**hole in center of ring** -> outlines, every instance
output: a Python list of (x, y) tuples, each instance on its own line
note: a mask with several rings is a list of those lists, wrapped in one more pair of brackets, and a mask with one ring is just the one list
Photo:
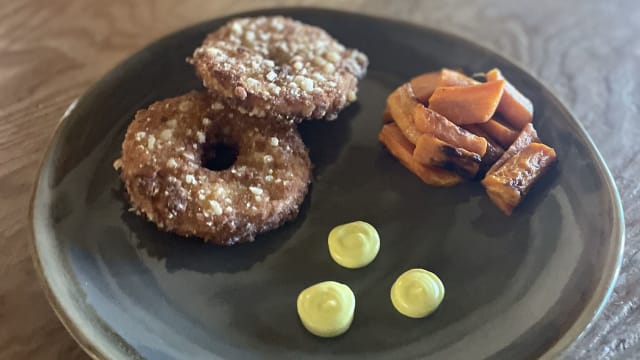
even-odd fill
[(238, 154), (238, 150), (237, 146), (221, 143), (205, 143), (203, 147), (202, 166), (213, 171), (220, 171), (228, 169), (234, 164), (237, 159)]

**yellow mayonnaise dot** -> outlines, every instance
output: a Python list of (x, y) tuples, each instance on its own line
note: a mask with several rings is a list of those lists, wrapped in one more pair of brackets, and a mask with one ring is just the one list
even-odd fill
[(325, 281), (307, 288), (300, 293), (297, 300), (297, 311), (302, 323), (307, 330), (316, 336), (325, 337), (334, 337), (346, 332), (352, 323), (355, 306), (355, 297), (349, 286), (333, 281)]
[(414, 318), (421, 318), (430, 314), (439, 306), (443, 299), (445, 292), (444, 286), (438, 276), (430, 272), (423, 269), (411, 269), (400, 275), (391, 288), (391, 300), (395, 308), (403, 315)]
[(340, 265), (347, 268), (358, 268), (366, 266), (374, 260), (379, 251), (380, 245), (380, 241), (378, 233), (372, 225), (362, 221), (357, 221), (337, 226), (331, 230), (328, 239), (328, 245), (330, 254), (334, 261)]

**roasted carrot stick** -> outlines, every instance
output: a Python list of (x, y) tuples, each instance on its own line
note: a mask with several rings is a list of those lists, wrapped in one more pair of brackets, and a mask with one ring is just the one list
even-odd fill
[(440, 80), (437, 87), (462, 86), (476, 85), (481, 83), (468, 76), (459, 71), (443, 68), (440, 73)]
[(500, 168), (503, 164), (522, 150), (530, 144), (535, 142), (539, 142), (539, 138), (535, 129), (531, 123), (528, 123), (521, 131), (517, 138), (498, 160), (494, 163), (488, 172), (488, 175), (493, 172)]
[(391, 118), (395, 121), (407, 140), (413, 144), (415, 144), (420, 134), (414, 123), (413, 117), (413, 113), (415, 106), (420, 104), (414, 97), (413, 91), (409, 83), (405, 83), (389, 95), (387, 99), (387, 106), (391, 114)]
[(497, 109), (505, 118), (511, 124), (518, 129), (522, 129), (526, 124), (532, 121), (533, 117), (533, 103), (519, 91), (508, 81), (503, 76), (499, 69), (495, 68), (486, 73), (486, 78), (488, 82), (501, 80), (505, 80), (505, 89)]
[(480, 155), (461, 148), (457, 148), (429, 134), (422, 134), (418, 140), (413, 153), (413, 158), (421, 164), (429, 166), (435, 166), (454, 171), (466, 178), (474, 178), (478, 172), (481, 161)]
[(413, 159), (414, 145), (409, 142), (403, 135), (398, 126), (394, 123), (384, 125), (377, 138), (384, 144), (394, 157), (396, 157), (405, 167), (416, 175), (427, 184), (435, 186), (452, 186), (464, 181), (460, 176), (452, 172), (439, 168), (422, 165)]
[(383, 122), (384, 124), (388, 123), (393, 122), (393, 117), (392, 119), (391, 113), (388, 106), (386, 107), (385, 108), (383, 114)]
[(504, 91), (504, 81), (499, 80), (490, 82), (461, 87), (438, 87), (429, 100), (429, 108), (439, 113), (456, 124), (461, 125), (486, 122), (493, 116)]
[(556, 154), (554, 150), (546, 145), (539, 143), (531, 143), (517, 154), (508, 159), (500, 168), (495, 171), (488, 174), (482, 181), (483, 184), (491, 200), (507, 215), (511, 215), (513, 210), (520, 202), (536, 181), (549, 169), (552, 163), (556, 161)]
[(429, 98), (432, 94), (435, 89), (438, 85), (441, 79), (441, 71), (437, 71), (435, 72), (430, 72), (413, 77), (410, 81), (411, 86), (414, 92), (415, 97), (420, 103), (426, 104)]
[(479, 124), (466, 125), (465, 129), (477, 136), (484, 138), (487, 142), (487, 146), (485, 154), (482, 157), (482, 161), (480, 165), (480, 169), (478, 175), (481, 179), (495, 162), (503, 155), (505, 150), (497, 143), (483, 130), (478, 127)]
[(429, 99), (437, 87), (450, 86), (465, 86), (479, 84), (479, 82), (469, 77), (458, 71), (444, 68), (439, 71), (422, 74), (415, 77), (410, 80), (410, 83), (413, 89), (415, 97), (418, 101), (424, 104), (428, 104)]
[(520, 132), (509, 127), (503, 123), (499, 121), (495, 117), (484, 123), (476, 124), (479, 127), (485, 131), (490, 137), (498, 142), (502, 147), (508, 148), (513, 142), (517, 137)]
[(484, 156), (487, 146), (487, 142), (485, 139), (475, 135), (451, 122), (443, 116), (430, 109), (420, 104), (415, 106), (414, 111), (414, 122), (417, 129), (422, 132), (430, 134), (443, 141), (452, 145), (478, 154)]

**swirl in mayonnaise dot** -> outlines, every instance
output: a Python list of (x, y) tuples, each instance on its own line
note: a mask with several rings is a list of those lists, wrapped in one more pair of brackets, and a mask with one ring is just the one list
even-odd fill
[(328, 239), (328, 245), (330, 254), (335, 262), (344, 267), (353, 269), (364, 267), (373, 261), (379, 252), (380, 244), (379, 234), (373, 226), (363, 221), (357, 221), (337, 226), (331, 230)]
[(423, 269), (411, 269), (400, 275), (391, 288), (391, 300), (395, 308), (402, 314), (408, 317), (415, 318), (422, 318), (427, 316), (437, 309), (444, 297), (445, 291), (443, 284), (437, 275)]
[(297, 300), (297, 308), (298, 314), (303, 325), (308, 331), (317, 336), (322, 337), (334, 337), (342, 334), (348, 330), (352, 322), (355, 308), (355, 297), (352, 291), (347, 285), (333, 281), (325, 281), (307, 288), (300, 293)]

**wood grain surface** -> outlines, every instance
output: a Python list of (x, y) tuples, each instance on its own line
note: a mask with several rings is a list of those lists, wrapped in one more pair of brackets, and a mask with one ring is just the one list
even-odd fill
[(151, 41), (195, 22), (240, 11), (264, 7), (301, 5), (336, 8), (400, 19), (437, 28), (464, 36), (514, 59), (547, 84), (562, 99), (585, 126), (602, 152), (617, 182), (624, 204), (627, 239), (621, 273), (613, 295), (600, 317), (564, 355), (565, 359), (634, 359), (640, 357), (640, 181), (640, 58), (640, 4), (638, 0), (616, 1), (580, 0), (513, 0), (365, 1), (361, 0), (287, 1), (197, 0), (179, 1), (84, 1), (80, 0), (20, 1), (2, 0), (0, 7), (0, 359), (84, 359), (88, 358), (66, 332), (50, 308), (37, 282), (28, 249), (28, 202), (38, 163), (55, 126), (68, 105), (116, 64)]

